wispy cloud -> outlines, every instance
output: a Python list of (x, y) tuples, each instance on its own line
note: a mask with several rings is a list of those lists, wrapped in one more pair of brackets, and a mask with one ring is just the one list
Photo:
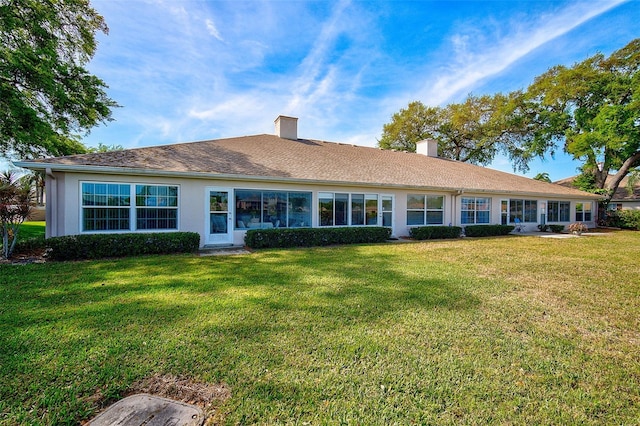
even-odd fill
[(501, 28), (499, 38), (493, 38), (485, 34), (483, 38), (489, 38), (489, 44), (480, 43), (483, 37), (478, 37), (476, 26), (469, 35), (464, 33), (451, 35), (448, 48), (454, 53), (450, 59), (450, 65), (439, 70), (440, 75), (429, 81), (421, 91), (421, 98), (428, 99), (431, 104), (441, 104), (463, 91), (470, 91), (482, 80), (502, 72), (517, 61), (549, 42), (567, 33), (588, 21), (608, 11), (625, 2), (627, 0), (614, 0), (602, 2), (588, 2), (572, 4), (567, 7), (524, 22), (512, 22), (510, 27)]
[(205, 18), (205, 24), (208, 32), (217, 39), (221, 41), (224, 41), (221, 35), (214, 22), (211, 18), (207, 18), (206, 20)]
[[(202, 2), (94, 0), (96, 8), (104, 14), (112, 31), (100, 46), (92, 69), (111, 86), (110, 94), (125, 107), (115, 111), (116, 122), (108, 129), (96, 129), (88, 141), (90, 145), (119, 143), (128, 146), (148, 145), (258, 133), (272, 132), (274, 118), (279, 114), (298, 115), (301, 136), (372, 146), (392, 114), (412, 100), (420, 100), (431, 105), (452, 101), (457, 96), (473, 91), (547, 43), (566, 34), (619, 5), (621, 1), (573, 3), (562, 8), (546, 2), (536, 9), (548, 10), (546, 15), (527, 13), (527, 7), (514, 6), (514, 13), (496, 18), (479, 15), (456, 17), (455, 21), (445, 21), (424, 40), (425, 45), (406, 49), (400, 40), (428, 31), (438, 12), (429, 10), (435, 3), (404, 3), (404, 13), (394, 4), (343, 0), (331, 3), (283, 2), (260, 1), (244, 2)], [(415, 14), (421, 15), (410, 27), (403, 27), (406, 18)]]

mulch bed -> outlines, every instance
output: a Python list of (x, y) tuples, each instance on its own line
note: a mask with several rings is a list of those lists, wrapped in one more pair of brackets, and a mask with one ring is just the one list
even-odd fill
[(30, 251), (24, 252), (14, 253), (10, 259), (6, 259), (0, 258), (0, 264), (7, 264), (22, 265), (36, 263), (44, 263), (47, 261), (46, 254), (46, 249), (42, 248), (43, 249), (35, 249)]

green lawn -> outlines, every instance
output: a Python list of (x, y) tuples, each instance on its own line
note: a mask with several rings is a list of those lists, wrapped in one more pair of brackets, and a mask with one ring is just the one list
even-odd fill
[(19, 236), (19, 240), (29, 239), (30, 238), (43, 238), (45, 234), (45, 221), (29, 221), (24, 223), (20, 225)]
[(637, 424), (640, 414), (640, 232), (619, 232), (600, 236), (558, 240), (533, 237), (509, 237), (416, 243), (263, 251), (244, 256), (219, 257), (171, 256), (102, 261), (0, 266), (0, 424), (76, 424), (95, 415), (104, 405), (126, 394), (131, 385), (153, 375), (172, 375), (207, 384), (226, 384), (232, 396), (219, 404), (214, 421), (233, 424)]

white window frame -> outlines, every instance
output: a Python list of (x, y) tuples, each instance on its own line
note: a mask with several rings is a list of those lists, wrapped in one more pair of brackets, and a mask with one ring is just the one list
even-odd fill
[[(547, 200), (546, 218), (547, 222), (561, 223), (570, 222), (571, 214), (571, 205), (570, 201), (560, 200)], [(560, 204), (564, 204), (568, 207), (567, 213), (566, 220), (561, 220), (560, 214), (561, 214)], [(552, 203), (557, 205), (557, 220), (552, 220), (551, 216), (550, 211)]]
[[(446, 200), (444, 195), (428, 194), (407, 194), (406, 223), (407, 227), (426, 226), (439, 226), (444, 225), (445, 213), (445, 204)], [(422, 197), (423, 205), (423, 209), (415, 209), (409, 208), (408, 203), (409, 197)], [(409, 212), (422, 212), (422, 223), (418, 224), (409, 224), (409, 218), (408, 216)], [(439, 223), (428, 223), (427, 219), (429, 212), (440, 212), (442, 215), (442, 221)], [(428, 206), (428, 198), (440, 198), (442, 201), (442, 208), (438, 209), (430, 209)]]
[[(362, 226), (367, 227), (382, 226), (382, 212), (383, 214), (382, 200), (383, 196), (391, 196), (392, 200), (392, 210), (395, 197), (391, 194), (387, 194), (366, 192), (352, 192), (330, 191), (318, 191), (316, 195), (317, 219), (317, 227), (321, 228), (340, 227), (358, 227)], [(347, 196), (346, 202), (347, 208), (347, 217), (346, 224), (335, 225), (335, 198), (336, 194)], [(353, 195), (364, 195), (364, 224), (352, 224), (353, 210)], [(332, 198), (333, 202), (333, 216), (331, 225), (322, 225), (320, 199)], [(367, 202), (376, 200), (376, 211), (375, 215), (376, 219), (375, 224), (367, 224)], [(391, 212), (393, 219), (393, 209)], [(391, 228), (394, 228), (392, 223)], [(331, 197), (328, 196), (330, 193)]]
[[(179, 184), (135, 182), (93, 181), (83, 180), (79, 182), (79, 201), (78, 205), (79, 211), (79, 230), (81, 234), (112, 233), (127, 233), (136, 232), (141, 233), (150, 232), (174, 232), (180, 230), (180, 218), (181, 214), (180, 199), (181, 188)], [(136, 193), (136, 185), (163, 187), (176, 187), (177, 191), (177, 207), (169, 207), (176, 210), (176, 228), (142, 229), (137, 229), (137, 208), (160, 208), (157, 206), (137, 206)], [(124, 207), (110, 206), (98, 206), (84, 205), (83, 194), (83, 184), (123, 185), (129, 187), (129, 206)], [(85, 230), (84, 215), (84, 209), (95, 208), (105, 209), (116, 208), (127, 209), (129, 212), (129, 229)]]
[[(483, 197), (467, 196), (461, 198), (460, 203), (460, 222), (463, 226), (468, 225), (475, 225), (477, 224), (482, 225), (491, 223), (491, 211), (492, 197)], [(473, 218), (473, 222), (463, 222), (463, 212), (468, 212), (473, 211), (474, 213)], [(464, 200), (468, 200), (469, 199), (473, 199), (474, 210), (467, 210), (463, 209)], [(488, 220), (485, 222), (478, 222), (478, 211), (484, 212), (488, 212)], [(478, 210), (478, 200), (488, 200), (487, 205), (489, 207), (485, 210)]]
[[(593, 203), (589, 202), (577, 202), (574, 208), (575, 222), (589, 222), (593, 221)], [(589, 219), (585, 219), (585, 214), (589, 214)], [(583, 217), (579, 220), (578, 218), (579, 213)], [(579, 206), (583, 207), (579, 212), (578, 207)]]

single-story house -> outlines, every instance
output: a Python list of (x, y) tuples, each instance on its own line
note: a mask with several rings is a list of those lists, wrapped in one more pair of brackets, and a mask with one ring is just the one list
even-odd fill
[(402, 152), (301, 138), (297, 135), (297, 118), (279, 116), (275, 122), (275, 135), (267, 134), (17, 162), (18, 166), (45, 172), (47, 192), (46, 237), (91, 233), (189, 231), (201, 234), (201, 245), (242, 245), (247, 230), (259, 228), (370, 226), (390, 227), (394, 236), (407, 236), (411, 227), (435, 225), (506, 224), (519, 223), (527, 230), (536, 230), (539, 223), (568, 224), (577, 220), (595, 227), (598, 197), (578, 190), (438, 157), (436, 142), (429, 140), (418, 143), (417, 153)]
[[(629, 185), (629, 176), (623, 178), (611, 199), (608, 206), (608, 210), (640, 210), (640, 182), (637, 183), (630, 188)], [(567, 187), (574, 187), (573, 185), (576, 175), (568, 178), (560, 180), (554, 183)], [(607, 180), (614, 178), (610, 175), (607, 178)]]

